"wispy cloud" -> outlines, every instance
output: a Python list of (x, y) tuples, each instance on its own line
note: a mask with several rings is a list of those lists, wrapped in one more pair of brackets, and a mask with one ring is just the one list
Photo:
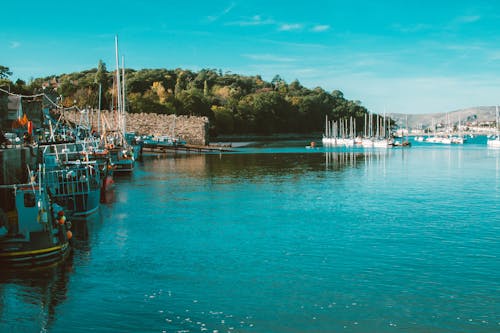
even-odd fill
[(278, 29), (280, 31), (288, 31), (299, 30), (303, 28), (302, 24), (288, 24), (284, 23), (286, 24), (281, 24)]
[(264, 18), (260, 15), (255, 15), (249, 18), (245, 18), (239, 21), (229, 22), (225, 25), (234, 25), (243, 27), (246, 26), (252, 26), (271, 25), (276, 23), (273, 19), (265, 18)]
[(328, 25), (316, 25), (312, 27), (311, 31), (314, 32), (322, 32), (326, 31), (330, 29), (330, 26)]
[(231, 12), (231, 10), (237, 5), (233, 2), (227, 6), (223, 11), (218, 14), (206, 17), (209, 22), (213, 22), (218, 20), (222, 17), (226, 15)]
[(405, 25), (399, 24), (395, 24), (392, 26), (393, 30), (398, 31), (402, 33), (414, 33), (426, 31), (431, 29), (432, 27), (431, 25), (422, 23), (418, 23), (418, 24)]
[(478, 21), (482, 18), (481, 17), (480, 15), (471, 15), (467, 16), (462, 16), (457, 18), (456, 21), (459, 23), (473, 23)]
[(11, 41), (9, 46), (11, 49), (15, 49), (20, 47), (21, 45), (21, 43), (17, 41)]
[(242, 56), (249, 59), (259, 61), (283, 62), (293, 62), (297, 60), (296, 58), (279, 56), (280, 55), (266, 54), (243, 54)]

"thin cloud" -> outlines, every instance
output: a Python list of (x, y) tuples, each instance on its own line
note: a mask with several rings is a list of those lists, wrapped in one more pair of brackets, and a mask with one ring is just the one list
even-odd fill
[(232, 11), (232, 10), (236, 5), (233, 1), (229, 6), (225, 8), (222, 12), (216, 15), (206, 17), (209, 22), (214, 22), (218, 20), (222, 17), (226, 15)]
[(270, 54), (243, 54), (242, 56), (249, 59), (259, 61), (283, 62), (293, 62), (297, 60), (297, 59), (289, 57), (284, 57), (276, 55)]
[(481, 17), (480, 15), (472, 15), (468, 16), (462, 16), (457, 18), (456, 21), (459, 23), (473, 23), (478, 21), (482, 18)]
[(280, 31), (289, 31), (298, 30), (302, 29), (303, 26), (300, 24), (281, 24), (279, 28), (277, 29)]
[(245, 26), (255, 26), (270, 25), (275, 24), (275, 21), (271, 19), (263, 18), (259, 15), (254, 15), (253, 17), (244, 19), (239, 21), (230, 22), (225, 25), (232, 25), (244, 27)]
[(330, 26), (328, 25), (316, 25), (310, 30), (313, 32), (322, 32), (326, 31), (330, 29)]
[(21, 45), (21, 43), (17, 41), (12, 41), (11, 43), (10, 41), (10, 46), (8, 46), (12, 49), (15, 49), (20, 47)]
[(402, 33), (414, 33), (426, 31), (431, 30), (432, 26), (428, 24), (418, 23), (420, 24), (407, 25), (395, 24), (392, 26), (393, 30), (398, 31)]

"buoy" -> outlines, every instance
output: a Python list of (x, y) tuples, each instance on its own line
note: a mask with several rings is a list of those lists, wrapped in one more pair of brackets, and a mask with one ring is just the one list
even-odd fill
[(64, 216), (64, 211), (62, 210), (58, 212), (58, 215), (59, 217)]
[(62, 225), (65, 223), (66, 219), (64, 215), (62, 216), (61, 216), (59, 220), (59, 224)]
[(69, 241), (72, 237), (72, 233), (69, 229), (66, 234), (67, 234), (67, 238)]
[(27, 131), (29, 135), (32, 135), (33, 131), (33, 125), (32, 121), (28, 121), (27, 126)]

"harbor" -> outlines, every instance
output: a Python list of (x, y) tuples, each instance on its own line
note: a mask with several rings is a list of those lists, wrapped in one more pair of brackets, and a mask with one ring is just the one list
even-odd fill
[(500, 3), (375, 2), (363, 0), (355, 3), (333, 1), (284, 3), (269, 1), (114, 3), (6, 3), (2, 5), (0, 80), (0, 333), (199, 333), (428, 333), (500, 332), (500, 76), (500, 48), (495, 40)]
[[(305, 148), (311, 139), (305, 140), (252, 144), (224, 154), (145, 154), (131, 174), (115, 178), (116, 185), (98, 211), (81, 223), (73, 223), (72, 253), (59, 266), (33, 272), (0, 274), (0, 330), (66, 332), (69, 326), (74, 333), (92, 330), (161, 332), (198, 331), (218, 332), (335, 331), (438, 331), (445, 325), (448, 331), (496, 331), (498, 272), (493, 256), (498, 250), (495, 231), (498, 226), (497, 202), (500, 189), (500, 150), (486, 148), (485, 139), (460, 146), (414, 144), (411, 149)], [(127, 320), (109, 320), (126, 315)]]

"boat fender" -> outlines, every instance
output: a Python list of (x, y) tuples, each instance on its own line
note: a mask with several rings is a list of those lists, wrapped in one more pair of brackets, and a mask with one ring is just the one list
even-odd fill
[(69, 229), (66, 233), (67, 238), (69, 241), (72, 237), (73, 236), (71, 231)]
[(47, 213), (43, 208), (40, 208), (38, 212), (38, 222), (41, 223), (46, 223), (48, 222), (48, 218)]

